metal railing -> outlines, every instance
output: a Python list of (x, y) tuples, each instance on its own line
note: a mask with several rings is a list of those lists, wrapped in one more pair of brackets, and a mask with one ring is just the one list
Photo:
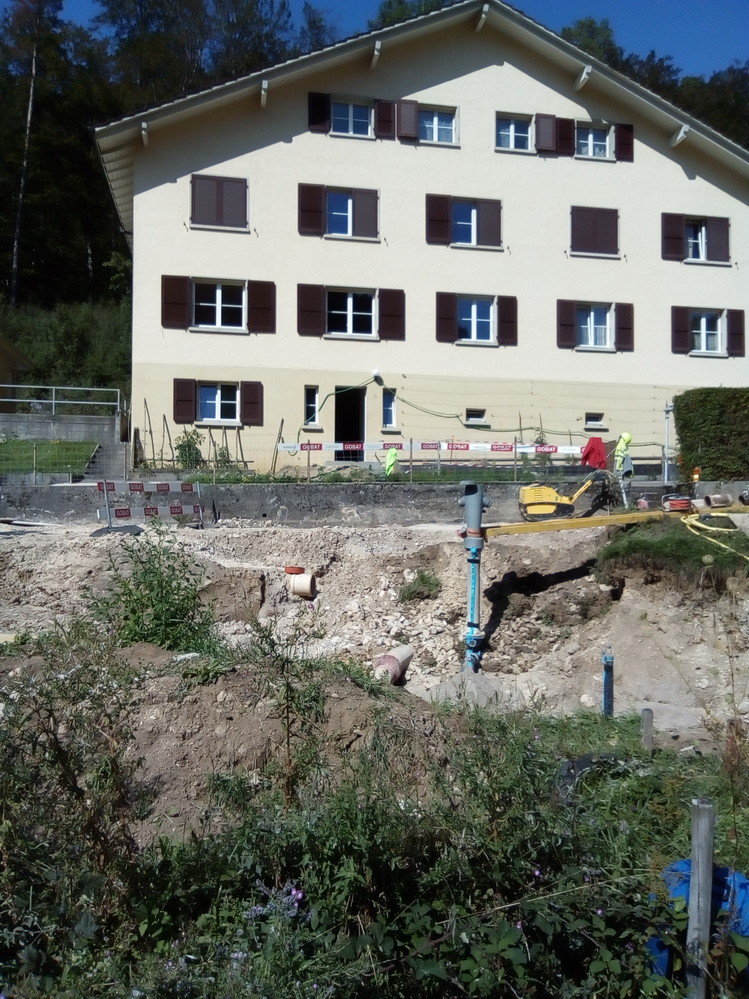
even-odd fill
[[(56, 415), (59, 408), (67, 406), (86, 407), (103, 407), (114, 412), (122, 411), (121, 393), (119, 389), (111, 389), (65, 386), (43, 386), (20, 384), (0, 384), (0, 404), (13, 404), (15, 411), (29, 412), (38, 412), (51, 411), (51, 415)], [(38, 395), (28, 395), (32, 392)]]

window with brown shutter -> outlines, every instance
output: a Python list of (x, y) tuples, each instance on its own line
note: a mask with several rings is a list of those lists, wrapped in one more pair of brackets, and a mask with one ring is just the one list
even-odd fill
[(272, 334), (276, 332), (276, 286), (274, 282), (258, 281), (248, 281), (249, 300), (248, 315), (248, 330), (252, 333), (265, 333)]
[(197, 402), (197, 382), (193, 379), (173, 379), (173, 419), (175, 424), (190, 424), (195, 422)]
[(517, 307), (517, 298), (509, 296), (498, 296), (498, 328), (497, 343), (502, 346), (517, 346), (518, 342)]
[(320, 236), (325, 233), (325, 206), (326, 188), (321, 185), (304, 184), (300, 183), (298, 187), (298, 230), (300, 234)]
[(435, 245), (449, 245), (451, 241), (451, 205), (452, 199), (448, 196), (426, 194), (426, 242)]
[(168, 329), (186, 329), (191, 325), (192, 317), (192, 292), (191, 279), (186, 276), (177, 276), (163, 275), (162, 280), (162, 292), (161, 325)]
[(300, 335), (311, 336), (322, 336), (325, 331), (325, 287), (321, 285), (303, 284), (297, 284), (297, 330)]
[(240, 421), (243, 426), (262, 426), (264, 419), (264, 391), (262, 382), (244, 381), (240, 383)]
[(561, 118), (556, 118), (556, 146), (555, 151), (558, 156), (573, 156), (575, 152), (575, 123), (573, 119)]
[(444, 293), (436, 292), (436, 341), (443, 343), (454, 343), (458, 337), (457, 306), (457, 295), (450, 293)]
[(743, 310), (735, 310), (729, 309), (726, 313), (727, 339), (727, 352), (730, 357), (745, 357), (745, 314)]
[(577, 346), (576, 317), (577, 302), (568, 300), (557, 300), (557, 347), (565, 349), (573, 349)]
[(396, 128), (396, 104), (392, 101), (388, 101), (376, 100), (374, 104), (374, 127), (375, 137), (386, 140), (395, 138)]
[(692, 348), (691, 317), (691, 309), (687, 307), (671, 307), (672, 353), (688, 354)]
[(555, 153), (557, 146), (556, 116), (552, 115), (538, 113), (535, 117), (535, 147), (537, 152), (544, 153)]
[(634, 158), (634, 130), (633, 125), (625, 123), (617, 123), (615, 126), (615, 156), (617, 161), (626, 162), (633, 162)]
[(191, 225), (213, 226), (229, 228), (246, 229), (248, 225), (247, 208), (247, 181), (243, 178), (231, 178), (196, 174), (191, 177), (192, 198)]
[(378, 234), (378, 191), (368, 189), (354, 189), (352, 193), (352, 235), (363, 238), (376, 238)]
[(419, 134), (418, 102), (411, 100), (401, 100), (397, 102), (397, 134), (399, 139), (414, 140), (418, 140)]
[(322, 133), (328, 133), (330, 130), (330, 95), (326, 93), (320, 93), (310, 92), (308, 95), (308, 127), (311, 132)]
[(661, 218), (662, 245), (661, 250), (662, 259), (684, 261), (684, 260), (726, 263), (730, 261), (729, 233), (730, 229), (730, 222), (728, 218), (691, 216), (683, 214), (662, 213)]
[(708, 217), (705, 219), (707, 260), (717, 262), (726, 262), (730, 261), (729, 244), (729, 218)]
[(590, 253), (609, 255), (619, 255), (618, 233), (618, 210), (609, 209), (573, 206), (571, 210), (571, 252)]
[(661, 253), (662, 259), (683, 261), (686, 256), (685, 219), (684, 214), (661, 213)]
[(378, 295), (379, 336), (381, 340), (405, 340), (405, 291), (397, 289), (380, 289)]
[(501, 247), (501, 202), (497, 200), (478, 200), (476, 204), (477, 214), (477, 242), (479, 246)]
[(379, 196), (377, 190), (329, 188), (321, 185), (298, 184), (298, 230), (301, 235), (348, 235), (364, 238), (377, 238), (379, 234), (378, 223)]
[(615, 339), (614, 346), (617, 351), (629, 352), (634, 350), (634, 306), (630, 303), (615, 303)]

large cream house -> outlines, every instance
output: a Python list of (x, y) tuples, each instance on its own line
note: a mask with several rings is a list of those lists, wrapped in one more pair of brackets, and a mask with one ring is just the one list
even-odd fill
[(590, 57), (500, 0), (466, 0), (443, 10), (352, 39), (233, 82), (109, 124), (96, 132), (100, 152), (134, 258), (132, 420), (146, 458), (168, 456), (175, 437), (197, 427), (207, 443), (266, 468), (281, 441), (288, 461), (307, 461), (297, 443), (322, 447), (318, 461), (367, 457), (393, 444), (433, 448), (463, 441), (497, 449), (541, 425), (550, 443), (582, 445), (589, 435), (613, 437), (626, 428), (637, 442), (663, 442), (665, 408), (674, 395), (693, 386), (746, 386), (745, 313), (749, 305), (749, 152)]

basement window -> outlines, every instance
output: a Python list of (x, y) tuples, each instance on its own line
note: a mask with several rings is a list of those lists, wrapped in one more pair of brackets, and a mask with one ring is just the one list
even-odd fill
[(585, 429), (591, 429), (604, 430), (608, 428), (605, 425), (605, 413), (590, 411), (585, 413)]
[(466, 409), (465, 414), (465, 423), (475, 425), (486, 425), (486, 409)]

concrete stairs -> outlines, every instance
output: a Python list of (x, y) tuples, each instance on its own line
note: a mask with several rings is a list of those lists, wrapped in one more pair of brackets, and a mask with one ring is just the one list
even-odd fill
[(84, 474), (84, 481), (122, 480), (125, 474), (125, 463), (124, 454), (125, 444), (103, 441), (99, 445), (86, 467)]

